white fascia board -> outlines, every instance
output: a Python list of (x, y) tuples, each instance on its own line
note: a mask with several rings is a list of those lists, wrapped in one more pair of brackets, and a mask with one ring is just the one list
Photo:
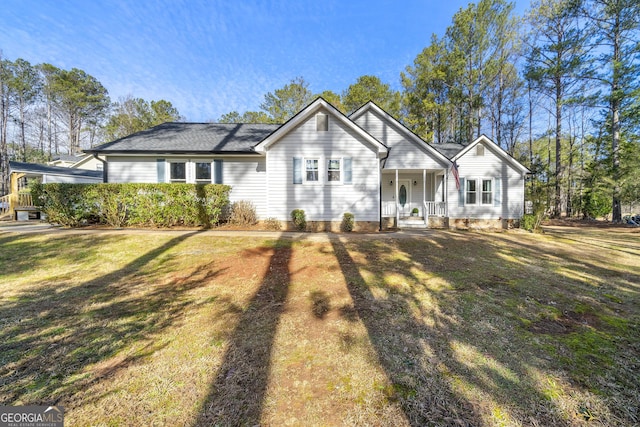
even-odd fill
[(505, 160), (512, 164), (515, 168), (526, 174), (531, 172), (528, 168), (523, 165), (508, 153), (489, 138), (483, 134), (462, 150), (452, 158), (452, 162), (453, 161), (457, 160), (463, 156), (479, 143), (483, 142), (496, 149), (491, 151), (493, 151)]
[(274, 144), (290, 131), (307, 119), (316, 112), (322, 108), (328, 111), (335, 118), (353, 130), (374, 146), (378, 151), (378, 155), (387, 153), (388, 148), (344, 115), (334, 107), (323, 99), (319, 98), (293, 117), (261, 142), (254, 146), (254, 150), (259, 153), (264, 153), (270, 145)]
[(452, 161), (432, 147), (418, 136), (412, 132), (396, 119), (377, 105), (371, 101), (369, 101), (349, 116), (350, 119), (354, 121), (366, 112), (372, 110), (382, 116), (387, 121), (392, 124), (410, 140), (414, 143), (421, 149), (426, 150), (428, 154), (432, 155), (447, 167), (451, 167)]

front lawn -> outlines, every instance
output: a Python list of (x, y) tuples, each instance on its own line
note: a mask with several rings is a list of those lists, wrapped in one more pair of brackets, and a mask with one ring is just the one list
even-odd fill
[(0, 405), (57, 404), (65, 406), (67, 425), (508, 425), (632, 425), (640, 423), (640, 235), (636, 230), (554, 227), (545, 234), (434, 231), (422, 238), (365, 238), (343, 235), (329, 241), (214, 237), (207, 233), (118, 233), (27, 235), (0, 233)]

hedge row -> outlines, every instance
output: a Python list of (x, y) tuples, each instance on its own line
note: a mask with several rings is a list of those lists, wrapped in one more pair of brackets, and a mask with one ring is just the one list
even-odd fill
[(219, 223), (223, 211), (227, 208), (229, 201), (228, 195), (231, 187), (224, 185), (209, 184), (203, 185), (195, 184), (63, 184), (37, 184), (32, 187), (33, 202), (42, 209), (50, 222), (72, 227), (88, 223), (105, 224), (116, 227), (127, 226), (145, 226), (168, 227), (181, 225), (210, 227)]

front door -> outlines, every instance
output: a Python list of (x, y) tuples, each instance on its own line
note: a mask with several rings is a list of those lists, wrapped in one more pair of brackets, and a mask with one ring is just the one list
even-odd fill
[(398, 192), (398, 203), (400, 210), (400, 217), (407, 217), (410, 215), (411, 189), (411, 180), (398, 180), (399, 189)]

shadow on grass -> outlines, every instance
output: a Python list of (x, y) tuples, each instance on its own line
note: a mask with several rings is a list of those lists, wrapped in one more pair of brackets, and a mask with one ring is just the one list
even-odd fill
[(220, 425), (229, 426), (243, 425), (252, 426), (259, 425), (268, 383), (271, 365), (271, 354), (276, 332), (285, 304), (289, 290), (290, 280), (291, 241), (279, 240), (275, 244), (264, 279), (240, 319), (232, 334), (222, 363), (210, 387), (209, 395), (201, 408), (199, 418), (195, 424), (201, 426)]
[(57, 236), (49, 235), (44, 239), (38, 234), (8, 234), (0, 237), (0, 276), (23, 273), (39, 268), (42, 264), (54, 257), (62, 263), (72, 266), (98, 254), (103, 244), (116, 241), (123, 238), (116, 236), (74, 235), (61, 235)]
[[(528, 357), (525, 340), (513, 335), (511, 319), (505, 319), (498, 297), (489, 296), (491, 289), (480, 289), (473, 276), (485, 276), (481, 282), (488, 286), (487, 271), (480, 268), (483, 261), (496, 255), (495, 248), (461, 235), (442, 235), (440, 240), (403, 239), (387, 242), (352, 242), (349, 249), (339, 240), (332, 240), (333, 248), (353, 300), (355, 311), (364, 324), (379, 360), (392, 384), (387, 394), (390, 401), (398, 401), (411, 425), (484, 425), (497, 412), (505, 421), (553, 423), (560, 426), (567, 423), (558, 415), (556, 405), (547, 399), (528, 376), (535, 359)], [(443, 290), (425, 284), (426, 277), (440, 277), (452, 283), (453, 289)], [(358, 253), (366, 256), (366, 261), (355, 262), (350, 252)], [(367, 270), (368, 281), (364, 279), (361, 270)], [(473, 253), (465, 249), (473, 242)], [(541, 411), (538, 402), (546, 402)], [(484, 398), (475, 397), (479, 391)]]
[[(122, 268), (79, 285), (48, 292), (41, 289), (21, 294), (14, 300), (3, 301), (0, 305), (2, 320), (0, 327), (0, 403), (5, 405), (28, 404), (53, 404), (63, 401), (77, 391), (87, 388), (91, 383), (157, 351), (162, 347), (146, 341), (178, 321), (185, 306), (190, 302), (186, 294), (190, 290), (203, 285), (219, 273), (210, 265), (203, 265), (184, 278), (171, 278), (158, 275), (161, 269), (153, 261), (198, 232), (194, 232), (176, 237), (133, 260)], [(139, 341), (144, 347), (135, 354), (96, 372), (88, 369), (93, 365), (109, 359), (126, 347)]]
[[(378, 358), (392, 385), (385, 393), (389, 401), (398, 401), (408, 420), (412, 426), (461, 424), (477, 418), (469, 404), (455, 394), (444, 380), (425, 369), (423, 341), (427, 341), (427, 345), (432, 346), (431, 337), (433, 331), (411, 315), (411, 303), (408, 299), (397, 298), (392, 301), (388, 299), (377, 299), (372, 292), (370, 286), (361, 274), (359, 265), (356, 263), (343, 243), (337, 239), (332, 239), (331, 243), (354, 304), (354, 310), (367, 329), (369, 338), (377, 354)], [(398, 266), (384, 266), (379, 264), (382, 258), (379, 253), (370, 252), (376, 246), (368, 246), (364, 252), (378, 265), (381, 271), (395, 271)], [(429, 394), (424, 394), (424, 390), (430, 390)]]

